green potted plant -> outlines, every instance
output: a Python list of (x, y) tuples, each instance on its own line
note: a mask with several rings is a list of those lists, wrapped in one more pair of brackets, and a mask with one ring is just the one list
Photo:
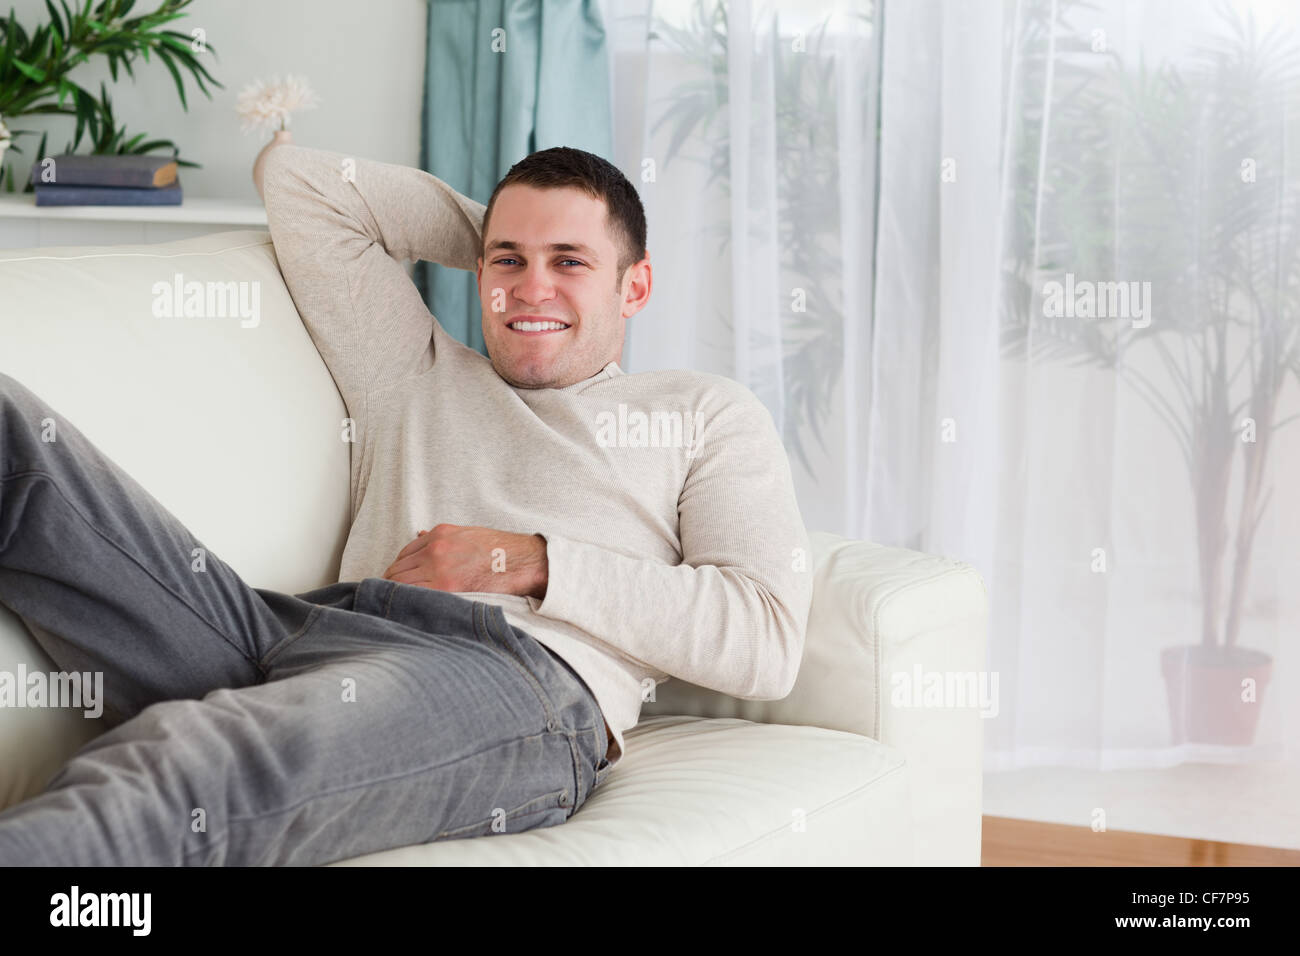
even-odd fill
[[(98, 98), (70, 77), (75, 68), (95, 57), (106, 57), (114, 83), (120, 68), (134, 78), (133, 65), (140, 59), (147, 63), (152, 54), (171, 74), (183, 107), (188, 108), (182, 74), (189, 73), (205, 95), (212, 97), (204, 81), (221, 88), (199, 60), (200, 53), (214, 50), (197, 30), (192, 36), (166, 26), (187, 15), (184, 10), (193, 0), (165, 0), (152, 12), (129, 17), (137, 0), (74, 1), (75, 9), (70, 9), (66, 0), (58, 0), (62, 13), (51, 0), (45, 2), (51, 20), (29, 32), (18, 23), (13, 10), (0, 21), (0, 129), (8, 127), (8, 146), (16, 153), (22, 152), (16, 141), (22, 135), (34, 135), (34, 130), (12, 128), (15, 120), (26, 115), (63, 115), (75, 119), (75, 134), (63, 152), (74, 152), (89, 132), (92, 154), (143, 154), (159, 149), (171, 149), (179, 165), (193, 167), (199, 164), (179, 159), (179, 149), (168, 139), (147, 139), (143, 132), (127, 139), (125, 126), (117, 126), (106, 87), (102, 82)], [(0, 179), (11, 193), (16, 181), (11, 165), (4, 166), (4, 149), (0, 147)], [(43, 134), (37, 154), (44, 157), (46, 138)]]

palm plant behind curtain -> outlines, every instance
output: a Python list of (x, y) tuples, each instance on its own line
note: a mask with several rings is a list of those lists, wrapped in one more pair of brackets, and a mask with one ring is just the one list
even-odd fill
[[(765, 400), (785, 438), (808, 527), (965, 559), (982, 571), (991, 597), (989, 667), (1000, 675), (1000, 714), (986, 723), (986, 767), (1153, 768), (1193, 761), (1295, 766), (1297, 750), (1285, 730), (1300, 725), (1296, 588), (1300, 471), (1297, 376), (1300, 371), (1296, 15), (1286, 3), (1033, 0), (782, 3), (607, 0), (613, 52), (616, 161), (638, 180), (648, 213), (655, 288), (649, 308), (629, 322), (628, 370), (690, 366), (736, 377)], [(1221, 662), (1244, 668), (1226, 686), (1192, 692), (1193, 672)]]
[(686, 367), (727, 375), (750, 387), (767, 405), (787, 443), (806, 520), (811, 527), (859, 528), (863, 518), (863, 490), (855, 478), (863, 468), (869, 339), (878, 53), (872, 3), (751, 4), (745, 0), (606, 3), (615, 58), (615, 148), (619, 165), (637, 181), (648, 215), (650, 255), (656, 281), (650, 305), (630, 321), (625, 360), (635, 369)]
[[(1295, 599), (1282, 585), (1297, 572), (1292, 538), (1300, 467), (1293, 420), (1299, 359), (1296, 166), (1287, 147), (1300, 101), (1297, 45), (1280, 6), (1270, 22), (1246, 5), (1024, 1), (1004, 4), (898, 4), (888, 7), (885, 44), (874, 406), (881, 411), (870, 448), (871, 528), (879, 535), (970, 559), (987, 574), (992, 602), (990, 668), (1001, 675), (1002, 713), (987, 726), (986, 766), (1157, 767), (1187, 762), (1296, 763), (1287, 727), (1295, 725)], [(937, 157), (936, 216), (917, 215), (920, 192), (894, 187), (921, 155)], [(931, 104), (941, 122), (913, 119), (922, 108), (908, 73), (940, 66)], [(936, 287), (934, 303), (921, 312), (929, 344), (917, 347), (911, 328), (916, 287)], [(1196, 682), (1205, 672), (1223, 677), (1216, 686)]]

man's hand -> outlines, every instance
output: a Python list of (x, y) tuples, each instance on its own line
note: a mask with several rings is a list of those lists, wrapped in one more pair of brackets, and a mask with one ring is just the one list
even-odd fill
[(382, 576), (387, 579), (450, 592), (493, 592), (545, 598), (548, 579), (548, 568), (545, 539), (540, 536), (509, 533), (489, 528), (440, 524), (429, 531), (420, 531), (416, 538), (404, 547)]

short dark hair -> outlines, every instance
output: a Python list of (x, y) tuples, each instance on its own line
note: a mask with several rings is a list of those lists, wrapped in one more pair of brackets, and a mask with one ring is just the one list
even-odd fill
[(560, 146), (534, 152), (513, 165), (495, 188), (486, 207), (483, 223), (483, 243), (485, 259), (488, 221), (498, 195), (506, 186), (520, 184), (542, 189), (570, 187), (578, 188), (593, 197), (604, 201), (607, 210), (606, 221), (619, 252), (616, 281), (621, 284), (623, 275), (629, 267), (644, 258), (646, 249), (646, 220), (643, 205), (635, 188), (616, 166), (599, 156), (577, 148)]

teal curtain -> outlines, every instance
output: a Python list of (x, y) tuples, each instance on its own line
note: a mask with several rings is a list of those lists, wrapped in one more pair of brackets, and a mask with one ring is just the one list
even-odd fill
[[(486, 204), (493, 189), (513, 164), (536, 150), (562, 145), (584, 149), (613, 162), (608, 51), (599, 0), (429, 0), (428, 47), (424, 95), (421, 166), (470, 198)], [(475, 274), (419, 261), (414, 279), (431, 312), (452, 336), (485, 354)]]

